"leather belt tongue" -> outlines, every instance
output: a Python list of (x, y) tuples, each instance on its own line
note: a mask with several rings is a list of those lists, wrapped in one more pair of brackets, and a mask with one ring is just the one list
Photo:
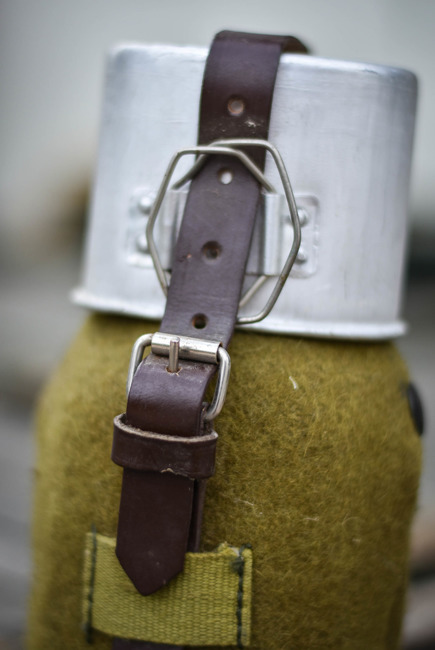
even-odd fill
[[(160, 331), (221, 342), (226, 347), (230, 341), (235, 323), (260, 193), (259, 184), (239, 160), (229, 156), (211, 156), (192, 181), (176, 247), (166, 309)], [(156, 591), (182, 570), (186, 551), (198, 550), (205, 479), (189, 473), (177, 474), (160, 465), (153, 471), (135, 459), (135, 441), (139, 456), (145, 440), (139, 436), (128, 444), (128, 462), (116, 455), (114, 445), (114, 460), (124, 466), (116, 551), (119, 561), (140, 593), (147, 595)], [(227, 32), (220, 32), (213, 42), (205, 69), (200, 110), (199, 143), (206, 144), (216, 139), (240, 137), (267, 139), (274, 84), (281, 51), (307, 52), (298, 39)], [(167, 372), (167, 359), (151, 353), (140, 365), (135, 375), (128, 398), (125, 426), (162, 436), (192, 438), (210, 434), (210, 427), (203, 419), (205, 391), (217, 367), (212, 364), (180, 360), (178, 372)], [(251, 148), (248, 153), (260, 167), (264, 166), (264, 150)], [(128, 434), (115, 429), (115, 443), (122, 446), (119, 436)], [(204, 463), (210, 465), (210, 457)]]

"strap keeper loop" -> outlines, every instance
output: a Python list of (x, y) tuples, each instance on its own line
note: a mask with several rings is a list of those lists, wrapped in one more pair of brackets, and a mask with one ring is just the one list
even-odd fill
[(114, 418), (114, 434), (112, 450), (112, 461), (123, 467), (139, 471), (149, 471), (161, 473), (169, 473), (191, 479), (206, 479), (214, 474), (216, 445), (218, 436), (214, 430), (204, 435), (191, 437), (169, 436), (138, 429), (127, 424), (125, 420), (125, 413)]

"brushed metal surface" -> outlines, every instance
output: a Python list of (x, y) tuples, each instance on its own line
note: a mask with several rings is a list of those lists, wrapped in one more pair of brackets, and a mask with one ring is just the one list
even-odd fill
[[(264, 331), (356, 339), (384, 339), (401, 335), (406, 330), (400, 314), (407, 227), (407, 201), (415, 116), (417, 85), (415, 76), (406, 70), (370, 64), (337, 61), (286, 53), (280, 60), (268, 139), (281, 151), (297, 200), (315, 214), (315, 228), (311, 228), (309, 244), (310, 272), (301, 272), (304, 262), (295, 267), (269, 317), (249, 328)], [(203, 70), (207, 52), (204, 48), (132, 45), (115, 48), (108, 61), (98, 162), (88, 229), (82, 286), (74, 292), (74, 301), (93, 309), (156, 318), (163, 315), (165, 300), (151, 263), (137, 253), (138, 228), (146, 223), (146, 211), (137, 204), (142, 196), (155, 194), (173, 152), (196, 143), (198, 108)], [(255, 312), (265, 303), (275, 280), (271, 276), (242, 310), (241, 315)], [(280, 182), (272, 163), (266, 162), (266, 176), (278, 187)], [(180, 176), (186, 172), (192, 160), (180, 161)]]

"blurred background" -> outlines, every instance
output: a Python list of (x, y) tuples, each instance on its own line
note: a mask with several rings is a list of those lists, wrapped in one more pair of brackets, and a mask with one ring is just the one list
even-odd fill
[(431, 0), (267, 0), (221, 0), (217, 3), (197, 0), (0, 0), (0, 375), (0, 650), (21, 648), (30, 573), (29, 535), (34, 447), (33, 432), (33, 404), (41, 388), (86, 314), (69, 303), (69, 291), (79, 283), (83, 228), (96, 156), (105, 54), (112, 44), (126, 41), (208, 45), (216, 31), (225, 28), (274, 33), (291, 33), (302, 38), (318, 56), (378, 63), (408, 68), (419, 75), (420, 93), (410, 203), (410, 249), (404, 315), (410, 325), (409, 333), (399, 344), (426, 405), (425, 463), (418, 510), (412, 535), (411, 586), (402, 647), (411, 650), (435, 647), (435, 348), (435, 155), (435, 91), (434, 58), (435, 2)]

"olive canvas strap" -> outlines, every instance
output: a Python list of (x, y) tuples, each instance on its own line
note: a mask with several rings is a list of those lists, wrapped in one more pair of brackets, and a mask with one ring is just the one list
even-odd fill
[[(124, 467), (118, 526), (116, 553), (123, 568), (139, 592), (146, 597), (163, 586), (183, 569), (185, 552), (198, 550), (206, 479), (213, 474), (216, 436), (211, 423), (222, 406), (229, 369), (229, 358), (226, 350), (236, 323), (248, 255), (262, 187), (267, 138), (274, 86), (280, 55), (282, 51), (306, 52), (306, 48), (296, 38), (222, 32), (214, 38), (205, 69), (201, 99), (198, 141), (200, 146), (189, 150), (200, 155), (194, 168), (185, 210), (173, 257), (171, 281), (167, 290), (165, 274), (160, 270), (161, 282), (167, 292), (167, 305), (159, 333), (142, 337), (134, 348), (126, 414), (115, 419), (112, 460)], [(174, 648), (150, 643), (116, 639), (113, 648)], [(215, 397), (209, 407), (205, 402), (205, 392), (217, 369), (219, 373)], [(298, 233), (296, 229), (289, 265), (293, 261), (298, 247)], [(151, 345), (151, 353), (142, 361), (143, 350)], [(227, 142), (208, 146), (223, 139)], [(258, 140), (258, 146), (253, 146), (252, 139)]]

